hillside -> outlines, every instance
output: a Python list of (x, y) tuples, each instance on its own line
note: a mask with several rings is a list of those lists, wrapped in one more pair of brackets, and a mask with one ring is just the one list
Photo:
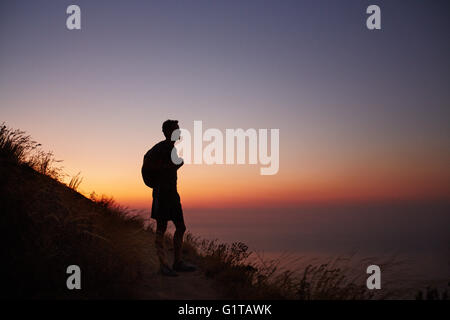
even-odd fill
[[(104, 298), (119, 297), (123, 298), (206, 299), (219, 297), (213, 287), (213, 281), (205, 278), (200, 271), (187, 275), (183, 275), (183, 286), (174, 286), (175, 279), (162, 278), (159, 274), (154, 245), (154, 232), (150, 229), (145, 230), (141, 221), (126, 217), (125, 212), (104, 199), (96, 202), (87, 198), (63, 184), (24, 165), (19, 165), (4, 159), (0, 159), (0, 189), (1, 233), (4, 246), (1, 260), (5, 269), (2, 297), (52, 298)], [(82, 273), (82, 290), (67, 290), (66, 285), (66, 267), (73, 264), (78, 265)]]

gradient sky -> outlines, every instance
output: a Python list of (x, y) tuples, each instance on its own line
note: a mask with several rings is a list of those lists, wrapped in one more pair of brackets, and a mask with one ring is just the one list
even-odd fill
[[(355, 202), (393, 200), (450, 199), (450, 43), (448, 39), (450, 27), (450, 6), (448, 1), (116, 1), (2, 1), (0, 5), (0, 119), (11, 127), (25, 130), (63, 161), (66, 172), (73, 175), (80, 171), (84, 179), (80, 189), (86, 193), (93, 191), (113, 196), (121, 203), (134, 207), (150, 207), (151, 190), (145, 187), (140, 176), (142, 157), (151, 146), (162, 139), (161, 123), (168, 118), (179, 119), (181, 127), (192, 129), (194, 120), (202, 120), (204, 128), (280, 128), (280, 170), (276, 176), (259, 176), (259, 165), (185, 165), (179, 173), (179, 187), (184, 207), (225, 207), (296, 206), (302, 203)], [(69, 4), (79, 4), (82, 12), (82, 31), (68, 31), (65, 25), (66, 9)], [(377, 3), (382, 9), (382, 31), (368, 31), (365, 25), (366, 7)]]

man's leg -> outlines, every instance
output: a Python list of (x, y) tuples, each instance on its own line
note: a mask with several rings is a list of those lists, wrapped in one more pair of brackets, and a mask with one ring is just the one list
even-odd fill
[(183, 219), (175, 220), (174, 222), (176, 229), (174, 235), (173, 241), (174, 247), (174, 261), (173, 268), (175, 271), (188, 272), (195, 271), (196, 267), (188, 263), (184, 262), (181, 258), (183, 239), (184, 234), (186, 229)]
[(167, 227), (167, 221), (161, 220), (157, 220), (156, 234), (155, 239), (155, 243), (158, 259), (159, 257), (160, 265), (163, 266), (168, 266), (168, 264), (165, 256), (164, 247), (164, 235), (166, 231)]
[(179, 219), (181, 220), (176, 220), (175, 219), (174, 224), (176, 228), (173, 239), (174, 251), (174, 264), (178, 263), (181, 261), (181, 257), (183, 238), (184, 234), (186, 230), (186, 227), (183, 219)]

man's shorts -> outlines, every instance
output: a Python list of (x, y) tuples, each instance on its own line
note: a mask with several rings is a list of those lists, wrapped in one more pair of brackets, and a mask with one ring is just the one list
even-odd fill
[(183, 221), (183, 213), (179, 195), (176, 189), (154, 188), (153, 191), (153, 200), (151, 214), (151, 218), (156, 220), (169, 221)]

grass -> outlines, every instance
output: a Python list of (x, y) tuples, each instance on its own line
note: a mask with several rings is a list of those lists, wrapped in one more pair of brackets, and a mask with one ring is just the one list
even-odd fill
[(192, 255), (197, 257), (196, 261), (201, 265), (206, 275), (215, 279), (222, 283), (225, 295), (233, 299), (285, 299), (308, 300), (350, 300), (387, 299), (393, 292), (384, 291), (383, 295), (377, 295), (372, 291), (368, 290), (365, 284), (365, 273), (359, 273), (355, 276), (349, 264), (351, 258), (339, 258), (333, 259), (326, 263), (305, 263), (301, 268), (298, 263), (293, 269), (283, 268), (284, 257), (268, 260), (250, 251), (244, 243), (236, 242), (231, 245), (202, 239), (188, 235), (185, 241)]
[(448, 283), (448, 287), (449, 288), (440, 290), (436, 288), (428, 287), (427, 287), (425, 291), (420, 290), (416, 295), (416, 300), (449, 300), (450, 298), (449, 291), (448, 291), (450, 287), (450, 282)]
[[(141, 222), (127, 218), (122, 212), (109, 208), (99, 206), (89, 200), (75, 194), (69, 193), (70, 189), (61, 184), (52, 184), (43, 177), (29, 172), (23, 179), (32, 180), (33, 188), (16, 187), (8, 190), (1, 188), (2, 200), (1, 234), (3, 244), (7, 244), (2, 252), (2, 259), (6, 284), (3, 286), (2, 295), (9, 297), (42, 298), (65, 298), (128, 297), (133, 295), (129, 289), (133, 281), (138, 281), (138, 273), (140, 269), (139, 249), (145, 243), (138, 237), (133, 237), (136, 230), (141, 228)], [(69, 291), (65, 288), (66, 268), (72, 264), (80, 265), (83, 275), (83, 291)], [(36, 192), (36, 187), (40, 187), (44, 190)], [(27, 199), (24, 203), (19, 199)], [(115, 280), (112, 284), (111, 279)]]
[(74, 191), (78, 191), (79, 186), (82, 182), (83, 178), (79, 175), (81, 174), (80, 172), (73, 176), (69, 182), (68, 187), (74, 190)]
[[(143, 222), (135, 217), (131, 217), (126, 209), (115, 205), (112, 199), (93, 196), (89, 199), (76, 192), (81, 180), (76, 177), (67, 186), (61, 182), (63, 174), (58, 161), (54, 160), (52, 153), (41, 152), (38, 144), (22, 131), (9, 129), (3, 124), (0, 129), (0, 208), (1, 216), (0, 231), (3, 247), (1, 255), (3, 273), (2, 298), (133, 298), (133, 284), (138, 281), (145, 256), (145, 246), (148, 242), (149, 234), (143, 227)], [(80, 265), (83, 276), (83, 290), (68, 291), (64, 284), (67, 277), (66, 268), (72, 264)]]
[(0, 158), (4, 161), (8, 161), (20, 165), (26, 166), (32, 169), (55, 180), (60, 181), (64, 177), (62, 167), (55, 165), (61, 162), (61, 160), (56, 160), (52, 152), (44, 151), (40, 149), (41, 145), (31, 139), (32, 138), (23, 131), (17, 129), (13, 130), (9, 128), (3, 123), (0, 126)]

